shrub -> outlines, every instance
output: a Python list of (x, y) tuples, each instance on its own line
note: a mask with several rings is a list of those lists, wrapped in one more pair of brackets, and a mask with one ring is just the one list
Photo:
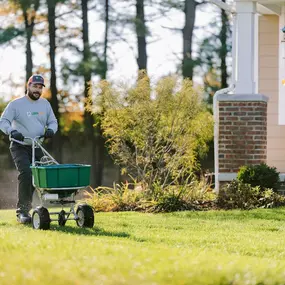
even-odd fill
[(189, 177), (198, 166), (197, 159), (198, 155), (207, 153), (207, 142), (213, 138), (213, 119), (203, 102), (202, 95), (193, 88), (191, 81), (185, 80), (180, 84), (177, 79), (171, 77), (165, 78), (158, 83), (156, 87), (152, 89), (147, 76), (142, 76), (133, 89), (114, 87), (103, 80), (98, 88), (93, 90), (99, 91), (98, 100), (101, 99), (100, 105), (101, 109), (96, 108), (92, 111), (103, 113), (101, 124), (106, 139), (110, 154), (114, 157), (117, 164), (129, 174), (135, 177), (139, 181), (147, 185), (149, 190), (153, 191), (156, 184), (160, 185), (164, 188), (171, 185), (185, 185), (189, 181)]
[(234, 180), (222, 187), (221, 188), (218, 195), (217, 204), (220, 208), (227, 209), (250, 209), (255, 207), (257, 203), (257, 196), (260, 192), (260, 188), (258, 187), (251, 187), (251, 185), (250, 184), (246, 184), (242, 182), (237, 180)]
[(278, 173), (275, 167), (270, 167), (263, 163), (262, 164), (256, 165), (242, 166), (239, 171), (237, 177), (238, 180), (244, 183), (247, 183), (254, 187), (259, 185), (261, 190), (264, 190), (268, 188), (274, 190), (272, 191), (277, 191), (279, 186), (280, 181), (279, 178), (279, 171)]
[(91, 191), (85, 191), (85, 195), (87, 203), (93, 207), (96, 212), (104, 212), (127, 211), (134, 211), (142, 209), (140, 205), (142, 203), (143, 199), (142, 191), (137, 189), (129, 189), (131, 183), (122, 183), (120, 184), (114, 184), (113, 188), (109, 187), (99, 187), (95, 189), (91, 189)]
[(170, 186), (165, 189), (160, 189), (160, 195), (156, 195), (156, 199), (152, 203), (151, 211), (156, 212), (168, 212), (188, 210), (205, 210), (214, 207), (214, 201), (215, 195), (209, 185), (203, 181), (192, 180), (188, 185), (181, 186)]
[(284, 206), (285, 204), (285, 196), (277, 194), (278, 193), (273, 192), (273, 190), (271, 189), (265, 189), (265, 190), (261, 192), (259, 199), (259, 203), (258, 207), (261, 208), (271, 208), (275, 207)]
[(98, 187), (97, 189), (85, 192), (87, 203), (91, 205), (97, 212), (102, 211), (133, 211), (156, 212), (168, 212), (186, 210), (203, 210), (213, 207), (215, 196), (205, 178), (199, 181), (195, 180), (188, 184), (183, 186), (168, 186), (163, 188), (158, 184), (154, 185), (154, 190), (150, 191), (139, 183), (130, 183), (114, 184), (113, 188), (105, 187)]
[(258, 186), (253, 187), (249, 184), (247, 184), (237, 180), (232, 181), (220, 189), (217, 200), (217, 204), (219, 208), (226, 209), (242, 209), (247, 210), (255, 208), (268, 208), (280, 206), (285, 205), (285, 197), (274, 193), (272, 189), (262, 189)]

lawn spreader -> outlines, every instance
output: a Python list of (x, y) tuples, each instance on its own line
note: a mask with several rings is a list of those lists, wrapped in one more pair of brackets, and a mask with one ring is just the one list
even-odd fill
[[(50, 229), (50, 223), (56, 221), (59, 226), (65, 226), (67, 220), (75, 220), (78, 226), (81, 227), (92, 228), (94, 224), (94, 212), (91, 206), (90, 206), (85, 203), (78, 203), (75, 199), (76, 194), (90, 185), (90, 165), (82, 164), (59, 164), (47, 151), (42, 145), (42, 137), (37, 137), (33, 138), (25, 137), (25, 141), (31, 140), (32, 144), (32, 163), (30, 167), (32, 172), (32, 182), (35, 189), (37, 191), (40, 203), (32, 210), (32, 225), (34, 229), (41, 229), (46, 230)], [(35, 148), (40, 148), (43, 154), (40, 160), (36, 161)], [(46, 204), (57, 208), (61, 207), (61, 211), (48, 211)], [(12, 139), (11, 140), (21, 144), (25, 143)], [(67, 207), (71, 208), (67, 211), (63, 210)]]

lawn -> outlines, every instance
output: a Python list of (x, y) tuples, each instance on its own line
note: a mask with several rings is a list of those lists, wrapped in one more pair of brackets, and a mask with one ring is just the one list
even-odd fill
[(92, 229), (79, 229), (73, 221), (68, 221), (65, 227), (60, 227), (53, 223), (50, 231), (35, 231), (29, 226), (20, 225), (15, 222), (14, 211), (0, 211), (0, 285), (21, 284), (81, 284), (232, 284), (285, 284), (285, 208), (281, 209), (242, 211), (179, 212), (167, 214), (148, 214), (131, 212), (113, 213), (96, 213), (95, 218), (96, 226)]

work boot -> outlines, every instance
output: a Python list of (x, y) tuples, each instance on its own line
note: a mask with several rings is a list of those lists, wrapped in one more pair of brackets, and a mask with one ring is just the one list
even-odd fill
[(30, 224), (31, 222), (31, 217), (29, 213), (28, 213), (20, 212), (22, 213), (18, 213), (17, 216), (17, 221), (22, 224)]

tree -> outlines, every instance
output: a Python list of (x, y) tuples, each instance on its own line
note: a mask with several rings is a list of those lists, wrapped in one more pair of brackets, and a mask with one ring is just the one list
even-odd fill
[[(162, 4), (167, 6), (178, 10), (183, 11), (185, 21), (184, 22), (184, 26), (182, 30), (183, 44), (182, 67), (182, 74), (184, 79), (188, 78), (188, 79), (192, 80), (195, 66), (197, 65), (197, 61), (193, 57), (193, 43), (195, 23), (197, 8), (200, 5), (205, 3), (202, 0), (201, 2), (193, 0), (180, 0), (176, 1), (172, 0), (167, 0), (162, 2)], [(181, 29), (175, 29), (176, 30), (181, 31)]]
[(215, 92), (220, 89), (228, 87), (228, 79), (229, 75), (228, 72), (227, 59), (228, 53), (231, 48), (231, 44), (229, 40), (231, 32), (230, 33), (229, 19), (227, 13), (221, 9), (220, 16), (221, 14), (220, 21), (215, 20), (208, 26), (212, 27), (210, 36), (203, 39), (199, 51), (199, 58), (198, 62), (202, 70), (202, 74), (204, 81), (205, 92), (209, 95), (209, 103), (212, 103), (212, 98)]
[[(105, 140), (103, 136), (103, 133), (101, 123), (101, 119), (104, 115), (104, 109), (100, 114), (96, 114), (96, 118), (97, 124), (95, 128), (96, 134), (96, 171), (95, 182), (96, 186), (98, 186), (102, 185), (103, 175), (105, 156)], [(104, 44), (103, 58), (102, 67), (103, 65), (101, 77), (102, 80), (106, 80), (107, 76), (108, 66), (108, 58), (107, 53), (108, 53), (109, 31), (109, 11), (110, 7), (109, 4), (109, 0), (105, 0), (105, 21)]]
[[(203, 39), (203, 40), (199, 48), (199, 58), (198, 62), (201, 70), (202, 70), (201, 74), (204, 82), (204, 89), (209, 106), (209, 110), (212, 111), (213, 97), (216, 91), (222, 88), (226, 88), (228, 85), (228, 73), (227, 58), (231, 45), (229, 41), (230, 36), (229, 21), (227, 13), (222, 9), (220, 12), (220, 21), (216, 19), (211, 23), (209, 25), (211, 35)], [(206, 157), (199, 157), (202, 167), (209, 169), (214, 169), (214, 141), (208, 141), (209, 151)]]
[(23, 30), (11, 27), (8, 27), (6, 31), (2, 31), (2, 38), (1, 43), (6, 42), (20, 35), (25, 35), (26, 41), (26, 83), (33, 72), (33, 57), (31, 45), (36, 16), (40, 4), (40, 0), (9, 0), (10, 4), (14, 5), (15, 9), (20, 9), (22, 12), (23, 21), (25, 27), (23, 32)]
[[(90, 155), (94, 171), (92, 177), (93, 178), (92, 182), (96, 187), (102, 184), (104, 166), (105, 152), (105, 142), (102, 136), (102, 132), (100, 126), (100, 114), (96, 114), (96, 116), (90, 113), (90, 108), (93, 104), (92, 91), (92, 76), (95, 75), (101, 79), (106, 79), (108, 70), (108, 56), (109, 42), (110, 22), (109, 15), (110, 7), (109, 0), (105, 0), (90, 8), (92, 1), (80, 0), (81, 20), (81, 26), (79, 30), (74, 25), (72, 30), (67, 26), (60, 26), (63, 30), (60, 44), (62, 49), (68, 49), (68, 55), (72, 54), (75, 59), (80, 58), (79, 60), (71, 63), (68, 59), (65, 60), (62, 71), (64, 81), (66, 84), (69, 80), (73, 83), (78, 81), (78, 77), (83, 77), (84, 87), (83, 94), (73, 94), (74, 101), (78, 106), (78, 102), (84, 102), (84, 127), (77, 131), (84, 131), (84, 135), (87, 141), (91, 142), (91, 155)], [(100, 10), (100, 15), (103, 19), (105, 23), (104, 37), (101, 43), (90, 43), (89, 34), (89, 27), (88, 18), (89, 10)], [(82, 35), (82, 44), (75, 42), (66, 41), (66, 36), (70, 32), (75, 33), (79, 36)], [(74, 7), (75, 11), (78, 7)]]
[(49, 35), (49, 47), (50, 69), (50, 82), (51, 100), (51, 104), (55, 115), (59, 123), (58, 131), (53, 141), (53, 149), (55, 153), (55, 156), (58, 161), (61, 161), (62, 157), (61, 131), (60, 128), (60, 118), (58, 97), (56, 70), (55, 58), (56, 56), (56, 25), (55, 21), (56, 17), (56, 12), (55, 14), (56, 8), (57, 0), (47, 0), (48, 13)]
[[(226, 60), (228, 52), (228, 44), (229, 24), (229, 19), (227, 14), (225, 10), (221, 9), (221, 29), (219, 34), (219, 38), (221, 46), (220, 47), (219, 54), (221, 61), (221, 88), (225, 88), (228, 86), (227, 79), (228, 81), (228, 76), (227, 65)], [(226, 2), (226, 0), (221, 1)]]
[(193, 77), (194, 64), (192, 52), (193, 38), (193, 33), (194, 29), (196, 12), (197, 2), (193, 0), (185, 0), (184, 12), (185, 14), (185, 25), (183, 29), (183, 51), (182, 70), (183, 78), (188, 78), (192, 81)]
[(107, 78), (108, 64), (108, 55), (107, 57), (109, 38), (109, 28), (110, 24), (109, 17), (109, 8), (110, 10), (109, 0), (105, 0), (105, 27), (104, 40), (104, 44), (103, 61), (103, 66), (102, 79), (106, 79)]
[(198, 154), (206, 151), (207, 147), (206, 142), (212, 138), (212, 116), (205, 108), (200, 95), (194, 90), (190, 81), (185, 79), (180, 87), (175, 78), (165, 78), (156, 86), (154, 100), (150, 95), (149, 78), (143, 77), (133, 89), (120, 91), (111, 86), (106, 82), (102, 82), (100, 87), (103, 95), (103, 105), (106, 111), (102, 123), (104, 133), (108, 140), (110, 152), (115, 158), (116, 162), (128, 173), (152, 190), (158, 185), (162, 187), (187, 183), (198, 166), (196, 158)]
[(92, 164), (94, 167), (93, 171), (93, 176), (95, 179), (95, 187), (99, 186), (96, 178), (98, 169), (97, 167), (96, 146), (96, 142), (93, 128), (95, 121), (92, 113), (90, 113), (88, 105), (93, 105), (92, 100), (92, 93), (90, 89), (91, 85), (92, 74), (92, 70), (91, 59), (92, 59), (89, 40), (89, 35), (88, 12), (88, 0), (81, 0), (82, 18), (82, 29), (83, 51), (83, 69), (82, 69), (84, 80), (84, 85), (85, 107), (84, 116), (85, 132), (88, 139), (91, 143), (92, 151), (91, 149), (92, 155)]
[(137, 42), (138, 56), (137, 61), (139, 70), (147, 70), (147, 56), (146, 45), (147, 47), (146, 38), (147, 30), (146, 25), (144, 8), (144, 0), (136, 0), (136, 17), (135, 21), (136, 31)]
[(27, 42), (26, 45), (26, 81), (27, 83), (29, 77), (32, 75), (33, 65), (32, 57), (31, 40), (35, 23), (36, 13), (39, 7), (40, 1), (38, 0), (20, 0), (19, 3), (23, 12)]

